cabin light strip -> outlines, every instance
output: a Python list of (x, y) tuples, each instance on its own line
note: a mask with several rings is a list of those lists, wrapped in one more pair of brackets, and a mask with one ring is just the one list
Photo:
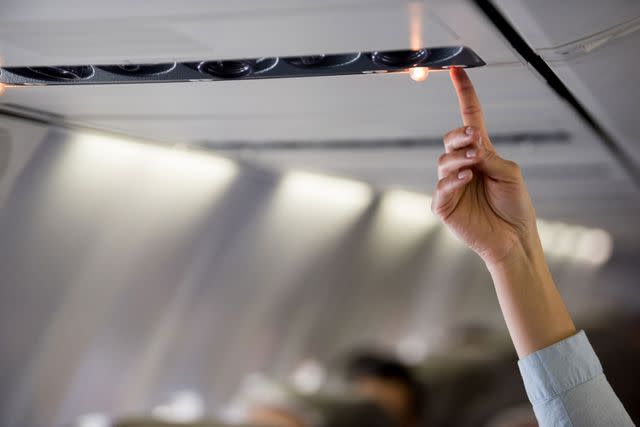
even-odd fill
[(189, 62), (172, 62), (148, 64), (76, 65), (6, 67), (1, 69), (0, 83), (25, 86), (122, 84), (187, 82), (255, 79), (288, 78), (405, 72), (415, 68), (421, 68), (438, 70), (454, 67), (464, 67), (468, 68), (484, 66), (485, 62), (469, 48), (464, 46), (450, 46), (448, 47), (427, 47), (415, 50), (377, 51), (285, 57), (266, 57), (246, 59), (205, 60)]

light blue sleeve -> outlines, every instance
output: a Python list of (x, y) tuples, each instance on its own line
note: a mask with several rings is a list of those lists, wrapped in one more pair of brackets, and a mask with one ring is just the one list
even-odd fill
[(528, 397), (532, 404), (537, 419), (541, 427), (551, 426), (594, 427), (612, 426), (621, 427), (634, 425), (626, 411), (606, 379), (601, 365), (584, 332), (583, 330), (577, 334), (525, 357), (518, 362)]

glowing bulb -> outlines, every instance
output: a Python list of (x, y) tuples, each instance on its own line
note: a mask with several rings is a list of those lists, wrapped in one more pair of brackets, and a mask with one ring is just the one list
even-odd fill
[(415, 67), (410, 70), (410, 75), (411, 79), (417, 82), (421, 82), (425, 80), (426, 80), (429, 71), (428, 68), (422, 67)]
[(4, 92), (6, 87), (4, 83), (0, 83), (0, 97)]

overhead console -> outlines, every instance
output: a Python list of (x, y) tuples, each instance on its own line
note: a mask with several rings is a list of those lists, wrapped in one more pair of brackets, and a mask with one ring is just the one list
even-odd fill
[(442, 69), (453, 67), (477, 67), (485, 65), (484, 61), (468, 47), (462, 46), (434, 47), (411, 50), (379, 51), (285, 57), (266, 57), (247, 59), (221, 60), (206, 60), (191, 62), (176, 62), (149, 64), (79, 65), (9, 67), (1, 69), (0, 82), (13, 85), (80, 85), (212, 81), (235, 79), (253, 79), (284, 78), (403, 72), (413, 68)]

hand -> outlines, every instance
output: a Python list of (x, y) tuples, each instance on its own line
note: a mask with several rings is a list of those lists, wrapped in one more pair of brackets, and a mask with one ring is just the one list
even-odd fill
[(458, 98), (464, 127), (452, 130), (444, 136), (445, 153), (440, 158), (438, 164), (438, 183), (431, 209), (447, 226), (451, 231), (487, 263), (497, 263), (504, 259), (519, 245), (525, 249), (538, 242), (534, 209), (518, 165), (499, 156), (491, 142), (485, 125), (478, 98), (470, 80), (463, 68), (452, 68), (451, 76)]
[(478, 99), (471, 82), (463, 69), (455, 68), (450, 73), (458, 96), (462, 118), (465, 127), (453, 130), (444, 136), (445, 154), (440, 157), (438, 168), (439, 180), (431, 208), (452, 231), (484, 260), (492, 277), (499, 302), (518, 355), (522, 357), (574, 334), (575, 327), (548, 269), (537, 232), (535, 213), (519, 167), (515, 163), (501, 158), (491, 143), (485, 126)]

